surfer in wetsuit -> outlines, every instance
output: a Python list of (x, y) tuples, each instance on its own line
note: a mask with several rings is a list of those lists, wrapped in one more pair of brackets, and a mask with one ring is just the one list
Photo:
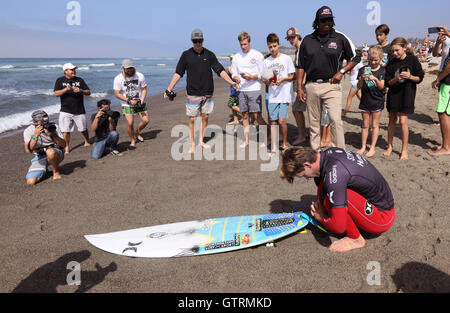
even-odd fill
[(282, 157), (281, 177), (292, 183), (295, 177), (314, 178), (317, 188), (317, 200), (311, 204), (311, 213), (314, 218), (321, 223), (330, 231), (339, 234), (347, 234), (343, 238), (332, 243), (329, 249), (335, 252), (344, 252), (365, 246), (365, 240), (361, 235), (358, 228), (372, 234), (379, 234), (388, 230), (392, 225), (395, 218), (394, 199), (388, 184), (378, 170), (362, 156), (340, 148), (330, 148), (322, 152), (317, 152), (308, 146), (284, 150)]

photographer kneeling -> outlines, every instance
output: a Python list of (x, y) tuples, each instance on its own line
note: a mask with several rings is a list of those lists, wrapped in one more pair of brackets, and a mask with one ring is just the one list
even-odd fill
[(95, 136), (94, 145), (91, 154), (91, 159), (99, 159), (103, 156), (106, 146), (111, 147), (111, 154), (119, 156), (123, 155), (117, 150), (117, 144), (119, 139), (119, 135), (116, 129), (117, 122), (120, 117), (120, 112), (112, 111), (110, 107), (111, 102), (107, 99), (103, 99), (97, 102), (98, 112), (93, 114), (91, 117), (91, 129), (95, 132)]
[(66, 145), (66, 143), (57, 125), (49, 122), (48, 114), (42, 110), (37, 110), (32, 113), (33, 124), (26, 128), (24, 132), (25, 152), (36, 155), (31, 161), (31, 165), (26, 176), (27, 185), (34, 185), (42, 179), (46, 173), (48, 162), (53, 166), (53, 179), (61, 179), (61, 176), (59, 172), (59, 165), (64, 158), (64, 154), (62, 150)]

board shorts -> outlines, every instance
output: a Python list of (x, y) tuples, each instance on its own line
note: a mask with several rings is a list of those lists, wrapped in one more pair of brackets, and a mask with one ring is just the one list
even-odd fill
[[(31, 161), (31, 166), (30, 166), (26, 175), (26, 179), (34, 178), (38, 178), (42, 179), (47, 171), (47, 167), (48, 163), (47, 156), (44, 152), (34, 157)], [(59, 156), (61, 161), (64, 160), (64, 154), (60, 148), (55, 147), (54, 149), (56, 150)]]
[[(389, 210), (380, 210), (361, 195), (351, 189), (347, 189), (347, 207), (337, 208), (332, 208), (328, 196), (322, 199), (322, 191), (323, 181), (319, 185), (317, 192), (317, 200), (322, 203), (323, 207), (327, 210), (329, 216), (335, 215), (336, 223), (341, 222), (345, 227), (345, 232), (347, 237), (354, 239), (358, 238), (360, 235), (358, 228), (370, 234), (380, 234), (390, 229), (394, 222), (395, 218), (395, 209), (393, 208)], [(327, 227), (327, 226), (324, 222), (324, 226)], [(339, 220), (336, 218), (341, 217)]]
[(189, 96), (188, 94), (187, 98), (186, 107), (186, 112), (187, 116), (192, 117), (196, 117), (200, 115), (201, 114), (210, 114), (213, 112), (214, 106), (214, 99), (212, 95), (200, 96)]
[(238, 94), (239, 103), (239, 107), (241, 112), (258, 113), (262, 112), (262, 108), (261, 106), (262, 102), (261, 91), (240, 91)]
[(276, 121), (280, 118), (288, 119), (288, 111), (289, 103), (268, 103), (267, 107), (267, 111), (269, 115), (270, 120), (272, 121)]
[(234, 106), (239, 106), (239, 100), (237, 96), (230, 96), (228, 100), (228, 103), (227, 104), (229, 108), (232, 108)]
[(147, 104), (143, 105), (145, 106), (138, 106), (140, 107), (132, 106), (122, 106), (122, 114), (125, 115), (136, 115), (140, 113), (144, 113), (148, 111), (147, 106)]
[(81, 114), (75, 115), (70, 113), (64, 112), (60, 112), (59, 117), (59, 127), (61, 132), (69, 133), (74, 131), (75, 129), (75, 125), (77, 126), (77, 130), (80, 132), (86, 131), (87, 129), (86, 115), (85, 114)]
[(437, 108), (437, 113), (445, 113), (450, 116), (450, 85), (445, 84), (441, 84), (439, 88), (439, 98)]

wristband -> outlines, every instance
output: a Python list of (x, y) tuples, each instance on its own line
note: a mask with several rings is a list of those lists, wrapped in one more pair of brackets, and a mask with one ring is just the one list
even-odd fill
[(31, 139), (37, 140), (38, 139), (34, 136), (31, 136)]

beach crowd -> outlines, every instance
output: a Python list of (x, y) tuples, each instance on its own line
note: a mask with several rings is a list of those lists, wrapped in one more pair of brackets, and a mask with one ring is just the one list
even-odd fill
[[(251, 35), (244, 31), (238, 35), (240, 50), (230, 56), (230, 66), (226, 69), (220, 64), (215, 54), (203, 46), (204, 36), (200, 28), (191, 32), (192, 47), (182, 53), (173, 76), (163, 95), (165, 99), (173, 100), (176, 95), (174, 87), (186, 73), (186, 114), (189, 120), (190, 138), (190, 154), (195, 152), (194, 120), (201, 116), (199, 143), (203, 149), (212, 149), (203, 139), (209, 116), (214, 110), (214, 92), (213, 71), (230, 85), (229, 107), (234, 118), (227, 124), (243, 126), (245, 139), (240, 148), (245, 149), (250, 143), (249, 129), (255, 122), (261, 127), (269, 126), (267, 145), (273, 155), (282, 151), (281, 177), (292, 183), (294, 177), (314, 178), (318, 187), (317, 200), (311, 206), (311, 214), (329, 230), (338, 233), (346, 233), (346, 237), (332, 244), (330, 250), (342, 252), (363, 247), (365, 242), (356, 226), (372, 233), (383, 233), (391, 227), (395, 219), (393, 195), (386, 181), (366, 159), (374, 156), (380, 130), (379, 123), (381, 114), (386, 107), (389, 115), (386, 156), (390, 156), (394, 149), (393, 140), (396, 127), (400, 126), (402, 146), (400, 160), (408, 160), (408, 116), (414, 113), (417, 84), (422, 82), (424, 75), (421, 62), (429, 61), (428, 53), (442, 58), (438, 74), (431, 87), (440, 89), (437, 110), (443, 144), (427, 152), (433, 156), (450, 155), (450, 64), (449, 59), (450, 33), (447, 27), (438, 25), (438, 38), (434, 43), (426, 39), (422, 46), (413, 45), (403, 38), (398, 37), (389, 42), (388, 37), (390, 29), (385, 23), (375, 29), (376, 45), (356, 48), (349, 37), (335, 29), (334, 18), (331, 7), (323, 6), (317, 10), (313, 25), (314, 31), (303, 38), (297, 28), (291, 27), (287, 30), (285, 39), (296, 49), (295, 58), (280, 52), (280, 38), (274, 33), (268, 34), (266, 40), (269, 54), (265, 56), (251, 47)], [(99, 159), (108, 153), (118, 157), (123, 154), (117, 147), (119, 140), (117, 125), (121, 115), (126, 119), (130, 150), (136, 149), (136, 143), (145, 141), (141, 134), (150, 122), (147, 104), (147, 83), (144, 75), (138, 72), (130, 58), (122, 61), (121, 72), (113, 80), (114, 95), (120, 102), (122, 113), (111, 110), (111, 100), (103, 99), (97, 102), (98, 111), (90, 116), (90, 129), (95, 135), (91, 145), (89, 136), (88, 123), (83, 101), (91, 92), (86, 82), (76, 75), (77, 67), (71, 63), (63, 64), (64, 75), (56, 79), (53, 95), (60, 98), (61, 106), (58, 124), (50, 123), (47, 112), (39, 110), (32, 113), (32, 124), (24, 130), (25, 151), (34, 155), (26, 177), (27, 184), (34, 185), (46, 177), (48, 164), (52, 166), (54, 179), (60, 179), (59, 165), (70, 152), (70, 134), (77, 128), (84, 138), (84, 146), (92, 146), (91, 159)], [(354, 95), (360, 100), (359, 107), (361, 114), (361, 148), (354, 152), (345, 150), (345, 132), (342, 119), (349, 111)], [(287, 121), (290, 106), (297, 125), (297, 136), (289, 144)], [(349, 75), (351, 86), (344, 109), (342, 103), (342, 80), (345, 74)], [(262, 114), (262, 94), (265, 89), (267, 120)], [(305, 126), (306, 114), (309, 121), (309, 132)], [(140, 119), (138, 125), (134, 126), (135, 117)], [(368, 146), (369, 132), (372, 140)]]

